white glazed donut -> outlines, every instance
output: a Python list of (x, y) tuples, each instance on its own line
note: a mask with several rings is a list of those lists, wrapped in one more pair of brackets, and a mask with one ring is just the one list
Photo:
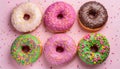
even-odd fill
[(30, 32), (36, 29), (39, 25), (41, 23), (42, 15), (39, 8), (34, 4), (30, 2), (26, 2), (19, 5), (19, 6), (14, 9), (11, 17), (11, 21), (13, 26), (16, 30), (20, 32), (25, 32), (23, 33), (27, 32)]

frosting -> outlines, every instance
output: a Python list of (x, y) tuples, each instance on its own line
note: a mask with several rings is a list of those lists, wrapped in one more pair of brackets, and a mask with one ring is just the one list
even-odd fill
[(64, 63), (68, 62), (75, 56), (77, 49), (77, 47), (75, 43), (72, 38), (67, 35), (63, 34), (57, 34), (55, 35), (48, 39), (49, 40), (45, 43), (44, 50), (45, 58), (46, 58), (48, 62), (54, 65), (64, 64)]
[(40, 46), (40, 42), (36, 37), (29, 34), (25, 34), (27, 35), (21, 35), (15, 39), (15, 40), (12, 45), (11, 50), (11, 54), (14, 59), (20, 64), (25, 65), (30, 64), (34, 62), (38, 59), (41, 54), (42, 48)]
[(91, 33), (93, 34), (89, 34), (85, 36), (81, 39), (79, 44), (78, 45), (78, 54), (79, 56), (85, 63), (90, 64), (100, 64), (101, 63), (108, 57), (110, 49), (108, 41), (105, 36), (101, 35), (103, 34), (95, 33)]
[(20, 5), (15, 8), (14, 9), (11, 16), (11, 21), (13, 26), (17, 31), (22, 32), (30, 32), (36, 29), (41, 23), (42, 15), (40, 11), (39, 7), (36, 7), (38, 6), (33, 3), (29, 2), (24, 2), (26, 3), (21, 3)]
[(103, 5), (95, 1), (92, 1), (88, 2), (83, 5), (82, 6), (79, 11), (78, 16), (81, 22), (84, 26), (89, 28), (92, 29), (98, 28), (103, 26), (106, 22), (108, 18), (108, 16), (107, 11)]
[(70, 29), (74, 23), (76, 16), (75, 12), (72, 6), (66, 3), (62, 2), (58, 2), (54, 3), (47, 8), (44, 15), (44, 22), (46, 26), (50, 31), (55, 32), (64, 32)]

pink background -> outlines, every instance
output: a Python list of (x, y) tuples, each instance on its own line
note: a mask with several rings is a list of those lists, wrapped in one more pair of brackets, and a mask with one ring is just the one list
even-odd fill
[[(106, 61), (99, 65), (95, 65), (93, 66), (87, 65), (82, 62), (81, 61), (78, 57), (77, 55), (72, 61), (67, 64), (60, 66), (53, 66), (48, 63), (47, 62), (44, 57), (44, 54), (33, 64), (25, 66), (18, 65), (11, 57), (10, 55), (10, 51), (11, 45), (15, 38), (21, 34), (22, 33), (17, 32), (12, 26), (10, 20), (10, 16), (13, 9), (15, 7), (19, 4), (23, 2), (27, 2), (28, 0), (0, 0), (0, 35), (0, 69), (119, 69), (120, 67), (120, 28), (120, 0), (96, 0), (99, 2), (103, 4), (106, 8), (108, 12), (108, 19), (107, 23), (103, 29), (99, 31), (101, 33), (105, 35), (108, 39), (110, 43), (110, 52), (109, 56)], [(79, 25), (76, 20), (73, 26), (70, 30), (71, 31), (65, 32), (74, 39), (76, 43), (77, 44), (80, 39), (85, 35), (89, 32), (87, 32), (81, 29)], [(44, 44), (49, 37), (53, 35), (54, 34), (48, 31), (47, 31), (43, 24), (43, 22), (35, 31), (30, 33), (40, 38), (43, 46), (44, 46)], [(40, 8), (42, 13), (44, 13), (45, 9), (51, 4), (54, 2), (58, 1), (56, 0), (29, 0), (30, 1), (37, 4)], [(78, 11), (80, 6), (90, 0), (63, 0), (63, 1), (68, 3), (72, 5), (76, 11), (76, 14)]]

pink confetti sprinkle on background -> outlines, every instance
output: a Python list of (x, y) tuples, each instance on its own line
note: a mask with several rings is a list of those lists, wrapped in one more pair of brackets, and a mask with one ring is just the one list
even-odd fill
[[(0, 13), (1, 17), (0, 18), (0, 69), (116, 69), (120, 68), (120, 33), (120, 0), (95, 0), (97, 1), (104, 5), (108, 12), (108, 19), (107, 23), (103, 29), (98, 32), (101, 33), (105, 35), (108, 39), (110, 43), (110, 52), (109, 56), (105, 62), (99, 65), (96, 65), (92, 66), (84, 64), (77, 56), (69, 63), (61, 66), (53, 66), (46, 61), (43, 53), (42, 55), (34, 64), (25, 66), (19, 65), (12, 59), (10, 55), (10, 51), (11, 45), (14, 40), (17, 36), (21, 35), (21, 33), (17, 32), (11, 25), (10, 18), (13, 8), (20, 4), (20, 3), (25, 2), (31, 1), (32, 2), (38, 5), (38, 6), (41, 10), (42, 14), (44, 14), (45, 9), (51, 4), (54, 2), (59, 1), (63, 1), (68, 3), (72, 5), (76, 12), (76, 14), (83, 3), (90, 1), (88, 0), (0, 0), (0, 9), (1, 7)], [(76, 44), (77, 45), (79, 41), (82, 37), (88, 33), (88, 32), (85, 31), (81, 29), (76, 18), (76, 20), (73, 26), (69, 31), (65, 33), (67, 34), (73, 38), (75, 40)], [(43, 46), (47, 39), (48, 38), (54, 34), (46, 30), (43, 23), (35, 30), (36, 31), (30, 33), (40, 38), (41, 41)]]

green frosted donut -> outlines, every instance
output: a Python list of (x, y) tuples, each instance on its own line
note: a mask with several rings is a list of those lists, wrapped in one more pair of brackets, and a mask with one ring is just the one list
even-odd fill
[(25, 65), (30, 64), (34, 62), (38, 59), (42, 52), (42, 47), (39, 45), (41, 44), (39, 40), (38, 41), (38, 37), (37, 39), (36, 37), (29, 34), (24, 34), (26, 35), (20, 35), (20, 36), (16, 38), (11, 47), (11, 54), (14, 59), (20, 64)]
[(89, 34), (85, 36), (81, 39), (79, 44), (78, 45), (78, 54), (80, 58), (81, 59), (83, 59), (81, 60), (88, 64), (99, 64), (106, 60), (106, 58), (107, 58), (109, 54), (110, 48), (108, 41), (105, 36), (101, 35), (103, 34), (95, 33), (91, 33), (93, 34)]

